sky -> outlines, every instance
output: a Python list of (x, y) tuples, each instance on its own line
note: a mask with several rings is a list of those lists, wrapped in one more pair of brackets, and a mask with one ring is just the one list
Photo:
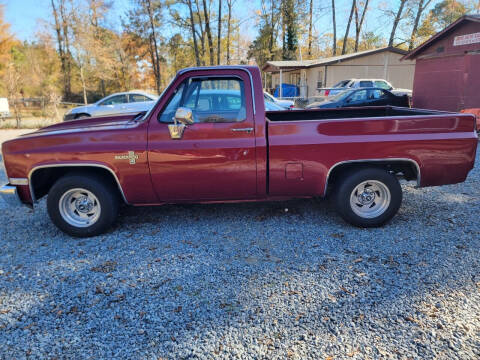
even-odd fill
[[(38, 19), (49, 22), (53, 22), (51, 13), (50, 0), (0, 0), (0, 4), (5, 4), (5, 17), (7, 22), (11, 24), (11, 30), (19, 39), (32, 41), (35, 40), (35, 34), (38, 27)], [(391, 28), (391, 20), (386, 17), (380, 9), (388, 3), (396, 3), (398, 0), (371, 0), (368, 13), (365, 20), (364, 30), (373, 31), (387, 37)], [(247, 34), (252, 40), (256, 34), (254, 9), (260, 9), (259, 0), (237, 0), (237, 5), (235, 9), (235, 16), (241, 19), (242, 25), (242, 33)], [(317, 15), (322, 14), (314, 19), (314, 27), (320, 35), (332, 32), (331, 23), (330, 0), (314, 0)], [(350, 8), (351, 0), (336, 0), (337, 26), (337, 38), (342, 37)], [(132, 0), (112, 0), (113, 6), (113, 13), (109, 15), (109, 22), (115, 27), (120, 26), (120, 19), (130, 6)], [(354, 35), (354, 28), (352, 26), (350, 36)], [(321, 10), (323, 6), (329, 10)]]

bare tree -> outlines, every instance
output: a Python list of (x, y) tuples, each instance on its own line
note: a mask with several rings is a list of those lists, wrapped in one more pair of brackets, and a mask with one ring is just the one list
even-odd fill
[(230, 64), (230, 48), (231, 28), (231, 20), (233, 1), (235, 0), (227, 0), (228, 15), (227, 22), (227, 43), (226, 47), (227, 53), (226, 58), (227, 64)]
[(194, 46), (195, 57), (196, 61), (196, 65), (199, 66), (201, 65), (201, 61), (200, 59), (198, 45), (197, 40), (195, 27), (195, 23), (192, 6), (192, 0), (187, 0), (187, 4), (189, 8), (190, 22), (191, 29)]
[(418, 0), (418, 4), (415, 18), (410, 38), (409, 43), (409, 51), (413, 49), (414, 47), (419, 24), (423, 11), (428, 7), (432, 0)]
[(207, 7), (206, 0), (203, 0), (203, 6), (205, 25), (205, 30), (207, 37), (209, 47), (209, 51), (210, 65), (214, 65), (214, 52), (213, 43), (210, 25), (210, 15)]
[(400, 5), (395, 16), (394, 22), (392, 28), (388, 45), (389, 47), (393, 46), (396, 30), (401, 19), (404, 7), (407, 0), (400, 0)]
[(153, 47), (153, 51), (151, 51), (152, 64), (153, 66), (156, 83), (156, 91), (160, 94), (161, 85), (160, 58), (158, 48), (156, 32), (156, 21), (154, 17), (151, 0), (142, 0), (147, 12), (149, 20), (149, 24), (151, 31), (150, 38), (151, 46)]
[(195, 0), (197, 12), (197, 19), (200, 30), (198, 35), (199, 35), (201, 42), (201, 54), (202, 62), (203, 66), (205, 64), (204, 60), (205, 54), (205, 33), (203, 23), (203, 21), (200, 9), (199, 0)]
[(332, 51), (332, 55), (335, 56), (336, 56), (336, 41), (337, 43), (336, 34), (336, 27), (335, 8), (335, 0), (332, 0), (332, 12), (333, 30), (333, 38)]
[(356, 32), (355, 37), (355, 44), (354, 51), (357, 52), (358, 50), (359, 41), (361, 29), (363, 24), (366, 12), (368, 8), (368, 6), (369, 0), (366, 0), (361, 15), (359, 15), (358, 7), (355, 0), (355, 28)]
[(312, 53), (312, 40), (313, 42), (312, 35), (313, 15), (313, 0), (310, 0), (309, 7), (309, 20), (308, 39), (308, 54), (309, 58), (311, 57)]
[(13, 62), (7, 65), (6, 79), (6, 88), (8, 97), (13, 104), (15, 118), (16, 120), (16, 127), (18, 128), (20, 127), (21, 117), (18, 107), (17, 100), (18, 102), (18, 96), (20, 92), (21, 80), (21, 75), (16, 67)]
[(346, 51), (346, 49), (348, 38), (350, 27), (352, 20), (355, 8), (356, 8), (356, 0), (353, 0), (351, 9), (344, 37), (342, 48), (342, 53), (340, 54), (344, 55)]
[(217, 65), (220, 65), (221, 47), (221, 26), (222, 20), (221, 22), (222, 4), (222, 0), (218, 0), (219, 5), (218, 16), (218, 24), (217, 43)]
[(61, 69), (63, 77), (63, 82), (64, 94), (67, 99), (71, 96), (71, 58), (69, 36), (70, 26), (65, 7), (65, 0), (51, 0), (51, 4), (55, 25), (55, 31), (57, 39), (58, 53), (61, 63)]

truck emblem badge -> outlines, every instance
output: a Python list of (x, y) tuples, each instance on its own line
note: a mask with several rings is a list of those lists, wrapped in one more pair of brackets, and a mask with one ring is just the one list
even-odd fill
[(134, 151), (128, 151), (128, 154), (124, 155), (115, 155), (115, 159), (118, 160), (129, 160), (129, 163), (132, 165), (136, 164), (136, 160), (138, 160), (139, 156), (137, 153), (136, 155)]

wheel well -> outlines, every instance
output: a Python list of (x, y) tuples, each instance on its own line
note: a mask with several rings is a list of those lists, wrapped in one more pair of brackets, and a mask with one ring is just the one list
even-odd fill
[(333, 167), (327, 176), (326, 193), (327, 195), (330, 190), (341, 177), (345, 173), (356, 169), (369, 168), (378, 168), (383, 169), (401, 178), (408, 180), (416, 180), (418, 186), (420, 183), (420, 175), (418, 166), (415, 162), (407, 160), (387, 160), (383, 161), (370, 161), (352, 162), (342, 163)]
[(113, 173), (105, 168), (94, 166), (62, 166), (58, 167), (45, 167), (34, 170), (30, 177), (30, 185), (32, 193), (32, 197), (35, 201), (46, 195), (57, 180), (66, 175), (74, 174), (89, 175), (95, 176), (112, 185), (112, 189), (116, 189), (120, 197), (126, 202), (123, 192), (119, 183)]
[(90, 117), (91, 117), (91, 115), (87, 113), (78, 113), (77, 115), (76, 113), (75, 119), (79, 119), (81, 116)]

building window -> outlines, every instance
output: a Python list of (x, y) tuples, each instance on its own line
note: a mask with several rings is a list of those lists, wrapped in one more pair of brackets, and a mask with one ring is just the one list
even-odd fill
[(298, 73), (294, 73), (290, 74), (290, 82), (291, 84), (299, 86), (300, 84), (300, 74)]
[(323, 88), (323, 78), (324, 80), (323, 72), (321, 69), (319, 72), (318, 70), (317, 83), (317, 89)]

